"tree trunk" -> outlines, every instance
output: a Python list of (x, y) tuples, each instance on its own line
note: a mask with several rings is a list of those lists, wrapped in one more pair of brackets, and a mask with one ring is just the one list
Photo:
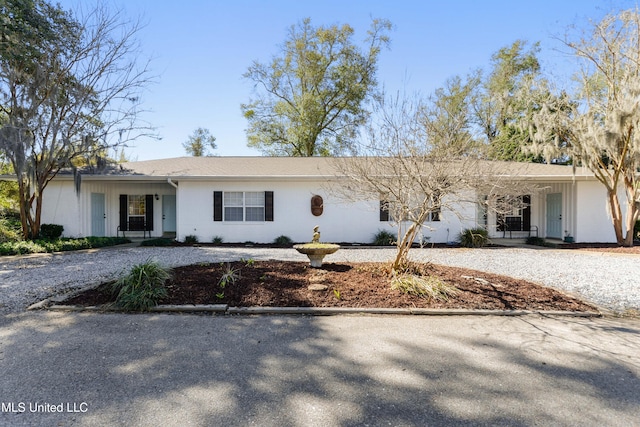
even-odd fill
[(623, 232), (622, 228), (623, 224), (621, 208), (617, 194), (617, 190), (615, 189), (607, 189), (608, 201), (613, 225), (617, 243), (622, 246), (626, 246), (624, 244), (625, 240), (623, 236)]
[(28, 210), (26, 206), (26, 202), (24, 199), (24, 194), (20, 191), (20, 218), (21, 222), (22, 236), (25, 240), (29, 239), (29, 233), (30, 227), (29, 227), (27, 215), (28, 215)]
[(411, 247), (418, 229), (418, 224), (412, 223), (408, 230), (405, 233), (402, 239), (397, 246), (397, 254), (392, 266), (392, 271), (399, 271), (403, 266), (407, 264), (408, 260), (408, 253)]
[[(18, 179), (19, 194), (20, 216), (23, 239), (27, 240), (36, 238), (39, 235), (41, 222), (42, 204), (42, 188), (37, 195), (32, 195), (27, 185)], [(32, 207), (35, 201), (36, 206), (35, 213), (32, 213)]]
[(620, 202), (616, 191), (608, 190), (608, 201), (612, 219), (616, 240), (618, 245), (626, 247), (633, 247), (634, 231), (635, 222), (638, 217), (637, 208), (634, 202), (627, 201), (627, 207), (626, 218), (623, 218)]
[(632, 198), (627, 197), (627, 208), (625, 224), (625, 230), (626, 234), (624, 239), (623, 246), (628, 247), (632, 247), (634, 239), (634, 229), (635, 223), (638, 218), (638, 208), (633, 197), (635, 195), (633, 192), (629, 193), (628, 191), (628, 195), (631, 194)]
[(418, 219), (412, 223), (405, 233), (401, 241), (397, 245), (397, 254), (392, 266), (392, 270), (397, 272), (405, 265), (408, 263), (408, 253), (411, 248), (417, 234), (430, 212), (429, 210), (421, 213)]
[(37, 196), (35, 198), (36, 207), (35, 216), (33, 219), (31, 228), (32, 232), (32, 238), (36, 238), (40, 232), (41, 221), (42, 205), (42, 189), (40, 189)]
[(18, 178), (19, 201), (22, 236), (25, 240), (29, 239), (30, 228), (28, 218), (29, 211), (28, 204), (28, 192), (26, 191), (25, 184)]

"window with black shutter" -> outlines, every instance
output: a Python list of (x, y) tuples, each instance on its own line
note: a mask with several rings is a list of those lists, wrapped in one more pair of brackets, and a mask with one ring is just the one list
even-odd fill
[(274, 191), (254, 192), (231, 191), (231, 192), (213, 191), (213, 205), (214, 221), (237, 222), (270, 222), (274, 221)]

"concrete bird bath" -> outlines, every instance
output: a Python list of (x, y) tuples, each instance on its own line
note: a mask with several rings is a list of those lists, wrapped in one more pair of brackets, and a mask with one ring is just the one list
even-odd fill
[(340, 245), (328, 243), (319, 243), (320, 235), (319, 228), (317, 225), (314, 229), (314, 233), (312, 242), (303, 244), (298, 244), (293, 246), (298, 252), (307, 255), (310, 260), (311, 267), (317, 268), (321, 267), (324, 256), (336, 252), (340, 247)]

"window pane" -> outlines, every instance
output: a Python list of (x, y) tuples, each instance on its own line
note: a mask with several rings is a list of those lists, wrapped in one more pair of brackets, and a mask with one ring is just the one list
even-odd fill
[(246, 216), (245, 221), (264, 221), (264, 207), (247, 207), (246, 210)]
[(245, 195), (245, 205), (248, 206), (253, 206), (258, 207), (256, 206), (264, 207), (264, 192), (246, 192)]
[(129, 216), (143, 216), (145, 213), (145, 195), (128, 195), (128, 212)]
[(239, 206), (239, 207), (243, 206), (243, 193), (241, 192), (225, 192), (224, 195), (224, 206)]
[(243, 208), (241, 207), (229, 207), (225, 206), (224, 211), (224, 220), (227, 221), (243, 221)]

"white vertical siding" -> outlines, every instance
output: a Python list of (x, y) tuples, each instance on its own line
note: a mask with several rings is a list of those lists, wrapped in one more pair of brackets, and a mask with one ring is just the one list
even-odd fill
[[(595, 181), (582, 181), (577, 183), (577, 225), (576, 238), (583, 242), (616, 242), (615, 234), (611, 220), (611, 216), (607, 204), (607, 196), (605, 187), (599, 182)], [(620, 191), (619, 196), (624, 205), (625, 198), (624, 192)]]
[[(179, 228), (177, 238), (183, 241), (187, 235), (196, 235), (201, 242), (209, 242), (216, 236), (222, 237), (225, 242), (246, 242), (270, 243), (278, 236), (284, 235), (297, 242), (311, 241), (314, 226), (320, 226), (321, 240), (328, 242), (352, 242), (369, 243), (380, 229), (395, 232), (395, 228), (391, 224), (379, 221), (379, 201), (348, 203), (331, 196), (325, 189), (326, 185), (322, 182), (220, 182), (186, 181), (179, 182), (178, 205)], [(274, 191), (274, 222), (213, 222), (213, 191)], [(461, 213), (461, 219), (447, 211), (442, 213), (442, 221), (428, 223), (424, 230), (424, 236), (430, 238), (429, 242), (446, 242), (455, 238), (462, 228), (474, 226), (475, 210), (467, 205)], [(324, 210), (322, 216), (314, 216), (311, 212), (311, 198), (315, 195), (320, 195), (324, 202)]]
[(75, 193), (73, 182), (67, 181), (53, 181), (48, 184), (43, 193), (43, 206), (42, 211), (41, 224), (58, 224), (64, 226), (63, 235), (67, 237), (84, 237), (82, 225), (83, 214), (82, 211), (81, 197)]
[[(119, 223), (119, 194), (126, 194), (143, 195), (148, 194), (158, 194), (159, 201), (154, 199), (154, 229), (151, 233), (152, 236), (162, 236), (162, 194), (175, 194), (175, 189), (167, 183), (153, 183), (141, 184), (103, 181), (82, 183), (80, 195), (76, 195), (72, 181), (54, 181), (46, 187), (44, 194), (42, 223), (53, 223), (63, 225), (64, 229), (63, 235), (67, 237), (85, 237), (91, 235), (91, 193), (105, 193), (105, 236), (116, 236)], [(136, 236), (142, 232), (128, 232), (126, 236)]]
[[(282, 234), (298, 242), (311, 240), (313, 226), (319, 225), (323, 241), (369, 243), (378, 230), (397, 231), (391, 223), (379, 221), (379, 201), (348, 203), (328, 195), (325, 182), (299, 181), (242, 181), (238, 182), (181, 180), (177, 189), (166, 182), (152, 183), (130, 183), (119, 181), (84, 181), (80, 194), (76, 195), (72, 181), (53, 180), (45, 190), (42, 223), (52, 223), (64, 225), (64, 236), (88, 236), (91, 232), (91, 193), (105, 193), (106, 214), (105, 235), (116, 235), (119, 222), (119, 194), (158, 194), (158, 200), (154, 200), (154, 229), (151, 236), (162, 236), (162, 195), (176, 195), (176, 237), (183, 241), (187, 235), (196, 235), (201, 242), (209, 242), (218, 235), (228, 242), (251, 242), (269, 243)], [(562, 226), (579, 242), (616, 242), (606, 204), (606, 193), (602, 185), (595, 181), (572, 181), (561, 183), (542, 183), (540, 193), (532, 195), (531, 208), (531, 225), (539, 226), (539, 237), (546, 237), (546, 194), (562, 193)], [(274, 191), (274, 222), (213, 222), (213, 191)], [(439, 243), (455, 240), (462, 229), (477, 226), (477, 207), (470, 203), (458, 206), (455, 213), (443, 210), (440, 221), (426, 224), (422, 233), (430, 242)], [(325, 212), (317, 217), (311, 214), (310, 201), (314, 195), (323, 196)], [(495, 231), (495, 215), (490, 213), (487, 218), (491, 237), (502, 237), (502, 232)], [(143, 233), (127, 232), (128, 237)]]

